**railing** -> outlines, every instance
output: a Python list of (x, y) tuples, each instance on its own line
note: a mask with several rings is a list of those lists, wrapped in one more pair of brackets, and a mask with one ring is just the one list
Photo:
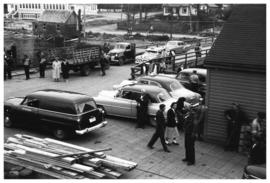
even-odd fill
[[(154, 62), (160, 63), (163, 61), (165, 61), (166, 65), (166, 69), (163, 71), (166, 73), (177, 73), (177, 72), (179, 68), (183, 69), (191, 67), (197, 67), (203, 65), (205, 57), (206, 57), (209, 52), (210, 49), (202, 49), (200, 53), (200, 56), (196, 56), (196, 52), (190, 52), (173, 56), (169, 56), (157, 59), (153, 59), (136, 65), (132, 67), (131, 68), (131, 79), (135, 79), (135, 78), (140, 76), (144, 74), (145, 73), (141, 73), (141, 68), (143, 65), (144, 64), (150, 65), (152, 63), (156, 63)], [(148, 71), (149, 74), (152, 71)]]

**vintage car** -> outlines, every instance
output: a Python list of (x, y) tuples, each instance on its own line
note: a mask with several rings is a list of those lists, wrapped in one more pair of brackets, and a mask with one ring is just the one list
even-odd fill
[(118, 44), (117, 42), (113, 49), (109, 51), (108, 56), (109, 54), (111, 64), (113, 64), (115, 63), (119, 65), (123, 65), (125, 63), (129, 62), (133, 62), (135, 60), (135, 56), (136, 52), (135, 53), (136, 48), (134, 43), (120, 42)]
[(150, 46), (152, 47), (147, 48), (143, 54), (136, 56), (135, 63), (138, 64), (145, 62), (149, 62), (147, 61), (162, 59), (160, 58), (166, 57), (166, 54), (163, 54), (164, 50), (165, 51), (164, 47)]
[(58, 139), (65, 139), (75, 134), (81, 135), (89, 132), (101, 127), (105, 126), (107, 122), (104, 117), (104, 112), (96, 106), (94, 99), (86, 95), (78, 93), (66, 91), (58, 90), (47, 89), (45, 90), (40, 90), (27, 95), (26, 97), (21, 97), (11, 98), (4, 102), (4, 126), (9, 128), (15, 126), (19, 126), (34, 127), (44, 129), (52, 132), (54, 136)]
[(201, 95), (187, 89), (181, 84), (176, 79), (167, 77), (160, 75), (154, 75), (150, 76), (144, 76), (137, 78), (138, 85), (139, 84), (153, 85), (166, 89), (170, 95), (174, 98), (178, 99), (180, 97), (185, 97), (187, 102), (191, 103), (189, 104), (194, 104), (198, 103), (201, 97)]
[(255, 165), (249, 165), (245, 166), (243, 174), (242, 179), (266, 179), (266, 164), (264, 163), (265, 164)]
[(118, 116), (136, 119), (137, 109), (137, 101), (143, 92), (144, 93), (148, 94), (150, 101), (148, 109), (148, 112), (151, 120), (155, 117), (155, 116), (160, 104), (165, 104), (167, 111), (170, 107), (171, 103), (176, 101), (176, 99), (172, 98), (166, 90), (162, 88), (156, 86), (144, 85), (140, 85), (134, 84), (132, 85), (128, 85), (124, 86), (117, 90), (104, 90), (99, 92), (98, 96), (94, 97), (98, 107), (103, 109), (107, 115)]
[(168, 41), (165, 46), (165, 49), (168, 51), (173, 51), (176, 53), (174, 54), (179, 54), (183, 53), (187, 51), (191, 48), (191, 45), (190, 44), (186, 44), (186, 43), (182, 41), (172, 40), (173, 41)]

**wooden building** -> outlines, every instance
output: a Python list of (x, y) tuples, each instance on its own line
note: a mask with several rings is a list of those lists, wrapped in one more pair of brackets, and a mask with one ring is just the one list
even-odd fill
[(229, 20), (225, 24), (223, 29), (211, 49), (208, 56), (205, 61), (205, 67), (208, 69), (207, 84), (206, 105), (208, 105), (208, 113), (205, 125), (204, 131), (207, 141), (223, 144), (226, 138), (226, 121), (224, 117), (224, 111), (231, 107), (232, 102), (238, 103), (249, 119), (247, 122), (251, 122), (256, 116), (257, 112), (266, 112), (266, 5), (239, 5), (234, 8)]
[(33, 22), (33, 32), (34, 34), (39, 36), (40, 37), (44, 37), (45, 39), (49, 39), (58, 37), (62, 37), (65, 39), (69, 39), (73, 38), (78, 37), (79, 33), (80, 33), (78, 24), (78, 18), (75, 12), (73, 11), (68, 11), (62, 10), (64, 11), (45, 10), (41, 16), (36, 20), (38, 21)]

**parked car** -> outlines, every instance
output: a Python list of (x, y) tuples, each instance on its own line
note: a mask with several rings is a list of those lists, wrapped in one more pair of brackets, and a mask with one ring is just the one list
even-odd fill
[(150, 46), (152, 47), (147, 48), (143, 54), (136, 56), (135, 63), (138, 64), (145, 62), (147, 62), (151, 60), (160, 59), (165, 56), (161, 53), (166, 50), (163, 48), (165, 47)]
[(15, 125), (33, 127), (31, 126), (36, 126), (38, 128), (43, 128), (52, 132), (54, 136), (58, 139), (65, 139), (69, 137), (74, 134), (82, 135), (89, 132), (101, 127), (105, 126), (107, 122), (104, 117), (104, 112), (96, 106), (94, 99), (86, 95), (78, 93), (66, 91), (49, 89), (37, 91), (27, 95), (26, 97), (19, 97), (11, 98), (4, 102), (4, 126), (9, 128), (15, 126)]
[(191, 88), (190, 79), (189, 79), (194, 70), (196, 71), (199, 78), (199, 92), (204, 95), (205, 95), (206, 89), (206, 85), (207, 69), (201, 68), (187, 68), (189, 69), (184, 69), (177, 74), (176, 79), (180, 81), (180, 83), (188, 89), (190, 89)]
[(242, 178), (245, 179), (266, 179), (266, 164), (262, 164), (260, 165), (249, 165), (245, 166)]
[(175, 52), (176, 54), (180, 54), (185, 52), (189, 50), (191, 47), (191, 45), (189, 44), (184, 43), (186, 42), (175, 40), (171, 40), (173, 41), (168, 41), (165, 46), (165, 48), (167, 51), (171, 51), (171, 50)]
[(137, 78), (138, 84), (141, 84), (152, 85), (160, 87), (166, 89), (166, 90), (172, 97), (177, 99), (180, 97), (185, 97), (187, 102), (188, 102), (191, 104), (193, 104), (198, 103), (201, 97), (201, 95), (187, 89), (175, 79), (173, 78), (165, 77), (161, 75), (154, 75), (152, 76), (144, 76)]
[(117, 42), (113, 49), (109, 51), (110, 61), (113, 65), (115, 63), (119, 65), (123, 65), (125, 63), (129, 62), (133, 62), (135, 59), (136, 51), (136, 47), (134, 43), (120, 42), (118, 44)]
[(117, 90), (104, 90), (99, 92), (98, 96), (94, 97), (95, 100), (98, 106), (104, 110), (107, 115), (118, 116), (136, 119), (137, 109), (137, 101), (143, 92), (148, 94), (150, 101), (148, 109), (149, 116), (153, 119), (155, 115), (159, 108), (159, 105), (163, 103), (166, 105), (166, 109), (170, 108), (171, 103), (176, 101), (176, 99), (172, 98), (166, 90), (162, 88), (156, 86), (142, 85), (132, 84), (134, 85), (126, 85), (122, 87)]

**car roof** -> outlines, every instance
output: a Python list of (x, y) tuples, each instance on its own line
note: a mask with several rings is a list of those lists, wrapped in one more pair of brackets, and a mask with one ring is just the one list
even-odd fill
[(124, 86), (123, 89), (126, 89), (138, 92), (146, 91), (144, 92), (149, 93), (157, 94), (161, 92), (165, 92), (164, 91), (166, 92), (166, 90), (164, 90), (164, 89), (157, 86), (149, 85), (133, 84), (135, 85), (132, 85)]
[(177, 42), (184, 43), (183, 41), (175, 40), (170, 40), (172, 41), (168, 41), (167, 43), (172, 42), (176, 42), (179, 43)]
[(92, 99), (93, 98), (87, 95), (75, 92), (60, 90), (50, 89), (46, 89), (44, 90), (39, 90), (32, 93), (26, 96), (30, 97), (34, 97), (38, 99), (43, 99), (47, 100), (51, 99), (56, 101), (72, 103), (78, 103)]
[(153, 81), (156, 81), (162, 84), (166, 84), (167, 86), (167, 83), (171, 83), (178, 80), (176, 80), (176, 79), (168, 77), (157, 75), (153, 75), (155, 76), (143, 76), (139, 78), (138, 77), (138, 81), (140, 79), (145, 79)]
[(118, 42), (114, 45), (119, 45), (120, 44), (125, 45), (129, 45), (131, 43), (123, 42)]
[(195, 70), (198, 72), (196, 73), (202, 75), (206, 76), (207, 74), (207, 69), (201, 68), (188, 68), (187, 69), (183, 69), (183, 70), (179, 72), (181, 73), (193, 73), (194, 69)]

